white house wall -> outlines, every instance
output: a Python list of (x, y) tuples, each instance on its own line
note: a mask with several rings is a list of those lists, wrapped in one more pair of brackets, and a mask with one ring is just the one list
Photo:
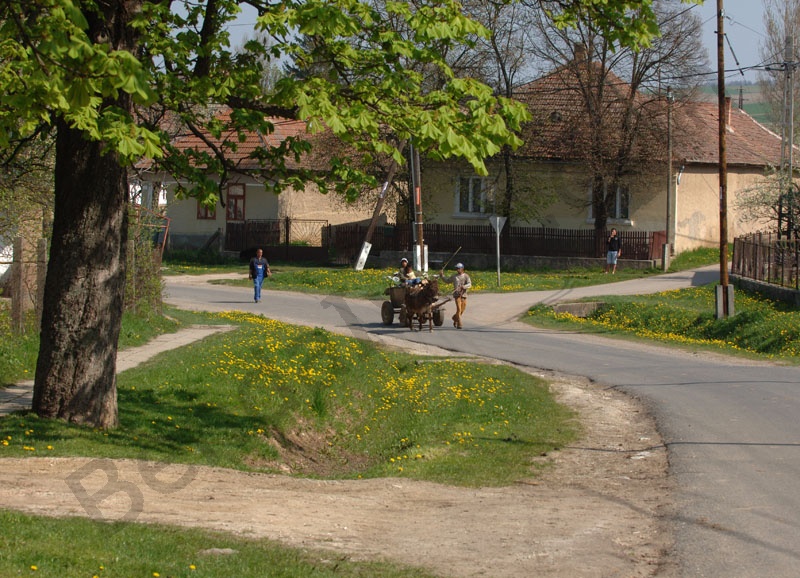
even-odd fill
[[(245, 219), (274, 219), (282, 217), (280, 210), (280, 204), (279, 197), (271, 191), (266, 190), (262, 184), (246, 184), (245, 193)], [(224, 218), (224, 209), (222, 212)]]
[[(288, 189), (277, 195), (259, 183), (247, 182), (245, 186), (245, 220), (270, 220), (287, 218), (324, 221), (334, 225), (344, 223), (365, 222), (371, 219), (374, 205), (371, 201), (351, 205), (332, 194), (322, 194), (311, 184), (304, 192)], [(197, 201), (193, 199), (176, 199), (173, 187), (169, 187), (167, 198), (167, 216), (171, 219), (169, 248), (173, 250), (178, 249), (193, 249), (203, 246), (218, 229), (224, 233), (226, 224), (226, 210), (218, 202), (215, 219), (197, 219)], [(395, 211), (392, 203), (387, 203), (380, 217), (380, 223), (395, 222)]]

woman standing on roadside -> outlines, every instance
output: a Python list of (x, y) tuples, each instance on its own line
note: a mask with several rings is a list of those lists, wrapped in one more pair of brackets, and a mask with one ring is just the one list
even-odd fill
[(604, 273), (608, 273), (610, 268), (613, 275), (615, 274), (617, 266), (617, 261), (621, 253), (621, 243), (616, 229), (612, 228), (607, 241), (607, 259)]

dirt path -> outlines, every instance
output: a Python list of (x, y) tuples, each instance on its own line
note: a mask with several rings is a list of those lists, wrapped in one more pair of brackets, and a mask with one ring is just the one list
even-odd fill
[(466, 489), (400, 479), (348, 481), (321, 481), (220, 469), (171, 466), (156, 472), (150, 464), (128, 460), (50, 459), (0, 459), (0, 507), (38, 514), (121, 519), (211, 528), (243, 535), (271, 538), (293, 546), (328, 549), (353, 559), (385, 558), (426, 568), (442, 576), (512, 578), (529, 576), (574, 577), (627, 577), (676, 575), (667, 555), (672, 541), (663, 521), (671, 509), (666, 453), (651, 419), (635, 401), (613, 390), (602, 390), (581, 380), (538, 374), (553, 381), (560, 400), (580, 412), (587, 435), (573, 446), (541, 459), (556, 462), (546, 477), (502, 488)]

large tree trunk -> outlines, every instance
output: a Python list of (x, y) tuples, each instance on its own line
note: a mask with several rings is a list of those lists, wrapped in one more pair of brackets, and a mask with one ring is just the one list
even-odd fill
[(127, 175), (116, 154), (104, 151), (103, 143), (87, 141), (81, 133), (62, 123), (58, 127), (56, 151), (54, 227), (45, 289), (40, 346), (35, 378), (33, 408), (37, 415), (48, 418), (58, 418), (108, 429), (117, 425), (116, 357), (122, 310), (125, 275), (125, 250), (127, 234)]
[[(62, 119), (57, 120), (54, 223), (43, 306), (40, 346), (34, 386), (33, 409), (40, 417), (57, 418), (102, 428), (118, 426), (116, 378), (116, 356), (124, 300), (128, 206), (128, 186), (126, 169), (119, 156), (105, 143), (93, 141), (84, 133), (71, 127)], [(88, 24), (87, 35), (91, 41), (107, 45), (108, 49), (136, 52), (137, 33), (128, 25), (141, 6), (143, 0), (101, 0), (82, 10)], [(132, 112), (130, 96), (121, 91), (117, 96), (104, 101), (101, 106)]]

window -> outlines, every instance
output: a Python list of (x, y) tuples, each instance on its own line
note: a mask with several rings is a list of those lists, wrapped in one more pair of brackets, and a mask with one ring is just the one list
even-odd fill
[(216, 206), (211, 208), (204, 206), (198, 199), (197, 204), (197, 220), (216, 220)]
[(233, 184), (228, 186), (227, 192), (226, 221), (241, 221), (245, 220), (245, 188), (244, 184)]
[(487, 179), (482, 177), (460, 177), (458, 183), (456, 212), (460, 214), (485, 214), (491, 212), (490, 202), (487, 192)]
[[(627, 184), (618, 184), (615, 189), (615, 193), (611, 199), (606, 196), (607, 200), (610, 204), (608, 218), (611, 220), (630, 221), (630, 190)], [(594, 220), (594, 207), (592, 202), (592, 190), (590, 184), (589, 191), (589, 220)]]

